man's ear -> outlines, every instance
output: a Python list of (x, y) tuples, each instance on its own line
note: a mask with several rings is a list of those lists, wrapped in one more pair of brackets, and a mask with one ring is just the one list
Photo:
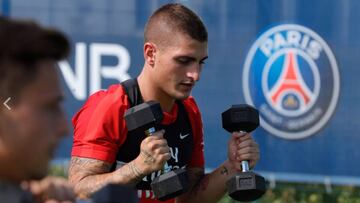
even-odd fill
[(144, 58), (147, 64), (151, 65), (149, 66), (154, 66), (155, 64), (156, 47), (156, 45), (152, 43), (148, 42), (147, 41), (144, 45)]

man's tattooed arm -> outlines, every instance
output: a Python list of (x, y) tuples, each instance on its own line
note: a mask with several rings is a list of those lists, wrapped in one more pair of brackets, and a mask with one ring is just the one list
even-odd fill
[(229, 172), (226, 166), (222, 166), (221, 172), (220, 172), (223, 176), (224, 174), (227, 175), (229, 174)]
[(235, 172), (228, 162), (226, 162), (212, 172), (205, 175), (203, 168), (187, 168), (188, 175), (191, 185), (190, 191), (182, 195), (176, 199), (176, 203), (190, 203), (194, 202), (211, 203), (211, 202), (215, 203), (219, 201), (223, 196), (226, 192), (225, 184), (227, 180), (235, 174)]
[(69, 169), (69, 180), (74, 186), (75, 191), (79, 198), (84, 199), (89, 197), (93, 193), (104, 186), (110, 183), (114, 183), (131, 185), (136, 183), (142, 179), (144, 175), (137, 167), (133, 162), (131, 162), (118, 169), (113, 172), (110, 172), (111, 164), (106, 162), (94, 159), (77, 157), (72, 157)]

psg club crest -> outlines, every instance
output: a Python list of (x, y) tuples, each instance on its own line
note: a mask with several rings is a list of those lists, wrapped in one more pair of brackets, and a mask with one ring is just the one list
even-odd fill
[(254, 106), (259, 110), (262, 127), (272, 134), (279, 137), (287, 139), (298, 139), (307, 137), (313, 135), (323, 127), (329, 120), (335, 109), (339, 95), (339, 72), (335, 58), (331, 50), (327, 44), (318, 34), (306, 27), (294, 24), (283, 24), (271, 28), (265, 32), (255, 41), (246, 57), (243, 72), (243, 89), (246, 102)]

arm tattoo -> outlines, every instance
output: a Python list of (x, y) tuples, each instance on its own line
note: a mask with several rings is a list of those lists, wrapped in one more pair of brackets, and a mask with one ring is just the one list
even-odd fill
[(210, 176), (208, 175), (204, 175), (204, 176), (201, 180), (199, 184), (199, 187), (201, 191), (205, 191), (207, 188), (209, 184)]
[(220, 172), (223, 176), (223, 174), (228, 175), (229, 174), (228, 169), (224, 166), (222, 170)]
[(72, 157), (69, 170), (69, 181), (75, 185), (75, 192), (79, 194), (81, 198), (88, 198), (91, 194), (107, 184), (108, 182), (101, 176), (98, 174), (103, 174), (109, 172), (112, 164), (102, 161), (93, 159), (76, 157)]
[(111, 164), (103, 161), (92, 159), (76, 157), (72, 157), (71, 164), (69, 170), (69, 179), (75, 186), (74, 188), (76, 193), (78, 194), (80, 198), (88, 198), (91, 194), (95, 192), (102, 187), (110, 183), (114, 183), (115, 182), (119, 184), (133, 185), (139, 181), (145, 176), (141, 170), (131, 162), (125, 165), (110, 174)]
[(141, 150), (141, 154), (143, 154), (146, 158), (144, 162), (144, 163), (149, 164), (149, 165), (154, 163), (155, 161), (154, 157), (150, 154), (144, 150)]
[(194, 189), (195, 194), (200, 191), (204, 191), (208, 188), (210, 177), (209, 175), (204, 175), (197, 184)]
[(73, 157), (72, 157), (69, 169), (69, 175), (71, 179), (76, 181), (80, 181), (84, 178), (90, 175), (99, 174), (105, 173), (110, 171), (111, 166), (112, 165), (106, 162), (94, 159), (87, 158)]
[(193, 188), (193, 191), (195, 195), (199, 192), (201, 191), (205, 191), (208, 187), (210, 179), (210, 178), (209, 174), (204, 174), (204, 171), (199, 171), (195, 173), (194, 173), (193, 177), (195, 182), (195, 184)]
[(134, 162), (130, 162), (127, 164), (129, 168), (132, 172), (136, 178), (137, 179), (141, 180), (145, 175), (143, 173), (138, 167), (134, 165)]

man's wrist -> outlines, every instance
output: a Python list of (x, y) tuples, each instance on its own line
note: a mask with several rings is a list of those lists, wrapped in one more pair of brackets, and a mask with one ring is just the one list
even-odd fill
[(141, 180), (145, 175), (142, 170), (138, 168), (138, 167), (135, 163), (135, 161), (132, 161), (128, 163), (129, 168), (132, 173), (136, 179), (137, 179)]
[(238, 173), (239, 172), (238, 170), (232, 162), (228, 159), (223, 163), (223, 165), (221, 171), (221, 173), (225, 174), (226, 172), (226, 175), (232, 176)]

